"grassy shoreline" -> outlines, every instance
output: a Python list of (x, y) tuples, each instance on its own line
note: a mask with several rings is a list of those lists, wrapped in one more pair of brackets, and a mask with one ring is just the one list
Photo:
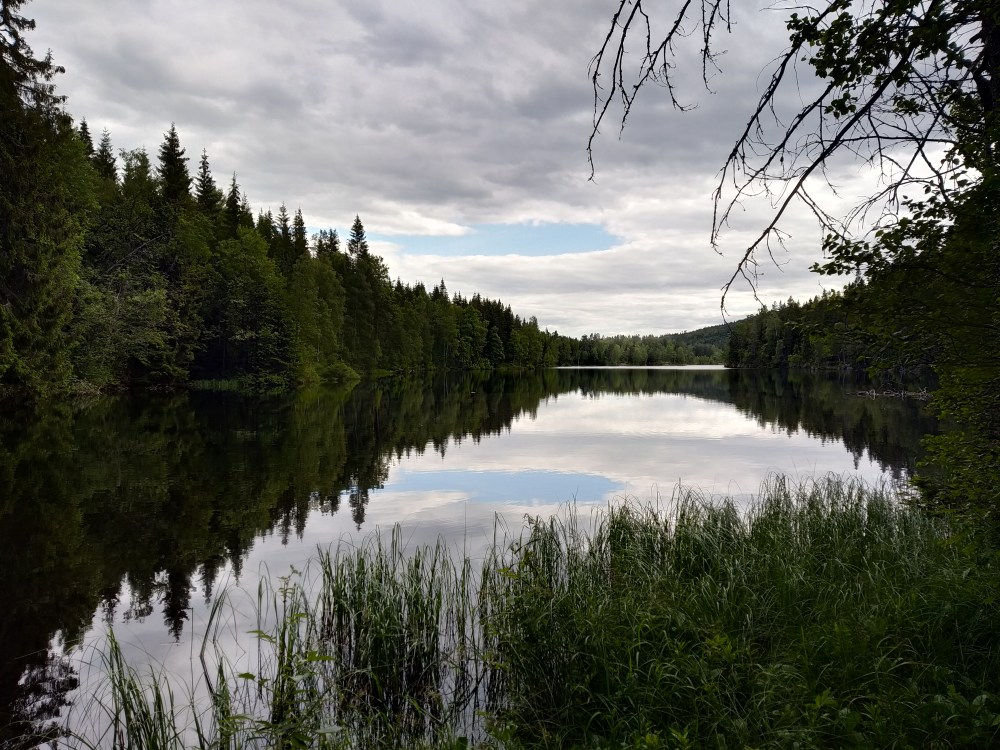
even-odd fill
[(310, 585), (293, 576), (257, 592), (254, 668), (246, 671), (212, 649), (210, 636), (202, 653), (208, 695), (194, 705), (177, 704), (161, 681), (127, 666), (113, 637), (106, 647), (107, 683), (84, 711), (104, 718), (100, 735), (60, 740), (71, 747), (755, 748), (776, 747), (986, 747), (1000, 740), (1000, 608), (996, 595), (996, 559), (953, 535), (945, 523), (903, 503), (886, 491), (835, 478), (795, 486), (779, 478), (766, 485), (749, 512), (683, 492), (666, 509), (626, 502), (586, 520), (569, 511), (560, 518), (531, 520), (517, 539), (498, 538), (481, 568), (468, 559), (455, 559), (444, 545), (407, 552), (397, 532), (356, 549), (334, 549), (317, 556)]

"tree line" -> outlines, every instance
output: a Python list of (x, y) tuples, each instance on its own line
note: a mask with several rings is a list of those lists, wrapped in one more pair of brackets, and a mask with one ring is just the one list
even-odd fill
[(0, 129), (0, 387), (40, 395), (76, 387), (95, 389), (174, 387), (196, 381), (229, 381), (256, 388), (277, 388), (350, 379), (372, 373), (439, 369), (526, 368), (573, 364), (682, 364), (720, 355), (717, 349), (684, 346), (664, 339), (572, 339), (541, 329), (535, 317), (523, 318), (500, 300), (449, 294), (443, 279), (432, 288), (391, 279), (384, 261), (371, 251), (359, 215), (344, 239), (334, 228), (310, 234), (301, 209), (253, 212), (235, 174), (224, 186), (217, 183), (204, 150), (193, 173), (176, 127), (172, 123), (154, 156), (141, 148), (115, 150), (107, 129), (95, 140), (85, 119), (75, 124), (51, 82), (60, 69), (49, 58), (35, 59), (23, 36), (34, 23), (16, 14), (20, 1), (4, 5), (0, 94), (5, 114)]
[(644, 366), (722, 364), (726, 355), (729, 330), (726, 325), (716, 325), (688, 332), (656, 335), (626, 335), (604, 336), (597, 333), (585, 335), (578, 340), (568, 339), (562, 342), (560, 353), (560, 364), (580, 366)]
[[(224, 190), (216, 184), (205, 151), (193, 177), (175, 126), (169, 127), (154, 161), (144, 149), (122, 150), (117, 158), (106, 129), (95, 146), (85, 119), (76, 127), (55, 109), (37, 118), (35, 137), (60, 143), (57, 153), (40, 154), (34, 166), (49, 179), (51, 192), (10, 212), (7, 242), (22, 252), (7, 258), (6, 278), (25, 280), (19, 289), (6, 289), (5, 343), (0, 360), (0, 382), (43, 393), (77, 380), (98, 388), (126, 386), (173, 386), (195, 380), (232, 380), (256, 386), (277, 387), (342, 379), (373, 372), (440, 368), (531, 367), (556, 363), (559, 337), (539, 329), (537, 319), (523, 319), (498, 300), (449, 294), (443, 280), (432, 289), (391, 280), (383, 260), (370, 251), (363, 222), (357, 216), (344, 243), (335, 228), (309, 235), (302, 210), (253, 213), (235, 174)], [(34, 242), (27, 240), (33, 226), (40, 229)]]
[(896, 390), (912, 390), (929, 382), (933, 383), (932, 406), (950, 427), (945, 433), (927, 437), (928, 459), (917, 479), (926, 497), (942, 505), (991, 509), (999, 503), (996, 475), (1000, 460), (1000, 392), (996, 389), (1000, 344), (996, 298), (1000, 283), (995, 247), (990, 239), (995, 222), (981, 194), (960, 199), (977, 203), (966, 216), (923, 254), (900, 258), (855, 279), (841, 291), (828, 291), (802, 304), (790, 299), (733, 324), (725, 360), (729, 367), (831, 369), (860, 373), (891, 382)]
[(331, 380), (374, 371), (439, 367), (532, 366), (555, 362), (557, 339), (495, 299), (450, 297), (443, 282), (432, 289), (391, 282), (384, 262), (369, 250), (362, 221), (357, 217), (343, 248), (337, 230), (324, 230), (309, 238), (302, 211), (261, 212), (255, 218), (234, 174), (227, 188), (217, 186), (205, 151), (193, 176), (176, 128), (172, 124), (153, 159), (143, 148), (116, 152), (106, 129), (95, 145), (85, 119), (75, 126), (52, 82), (61, 69), (48, 57), (36, 59), (24, 37), (35, 25), (17, 12), (23, 0), (8, 1), (0, 25), (0, 225), (0, 385), (42, 396), (80, 382), (98, 388), (132, 386), (165, 387), (200, 379), (225, 379), (268, 388)]

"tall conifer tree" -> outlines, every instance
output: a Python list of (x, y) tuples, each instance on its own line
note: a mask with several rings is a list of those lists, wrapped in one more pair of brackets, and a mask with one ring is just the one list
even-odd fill
[(352, 257), (366, 257), (369, 253), (369, 248), (364, 227), (359, 215), (356, 215), (351, 231), (347, 246), (348, 252)]
[(188, 169), (185, 151), (181, 146), (175, 125), (172, 123), (169, 130), (165, 135), (159, 150), (159, 162), (158, 173), (162, 198), (167, 207), (176, 207), (184, 205), (190, 201), (191, 179)]
[(237, 230), (241, 223), (241, 215), (242, 199), (237, 181), (236, 173), (234, 171), (231, 181), (229, 189), (227, 193), (223, 210), (223, 228), (222, 239), (235, 239), (237, 235)]
[(195, 197), (198, 207), (208, 216), (214, 218), (222, 206), (223, 197), (213, 178), (210, 168), (207, 150), (203, 150), (201, 155), (198, 174), (195, 183)]
[(86, 119), (82, 118), (78, 131), (79, 136), (84, 146), (86, 156), (89, 158), (93, 157), (94, 153), (94, 147), (93, 142)]
[(292, 225), (292, 242), (293, 266), (300, 258), (308, 256), (309, 252), (308, 247), (308, 241), (306, 227), (302, 213), (301, 208), (298, 208), (295, 214)]
[(98, 174), (105, 179), (113, 183), (117, 183), (118, 178), (116, 157), (113, 151), (110, 134), (108, 130), (104, 129), (95, 154), (93, 155), (92, 162)]
[(68, 325), (76, 291), (84, 224), (94, 196), (89, 193), (84, 148), (60, 106), (63, 99), (55, 95), (52, 77), (61, 71), (50, 58), (36, 59), (23, 34), (34, 28), (34, 22), (18, 13), (23, 0), (4, 0), (0, 5), (0, 234), (0, 381), (41, 393), (65, 384), (70, 376)]

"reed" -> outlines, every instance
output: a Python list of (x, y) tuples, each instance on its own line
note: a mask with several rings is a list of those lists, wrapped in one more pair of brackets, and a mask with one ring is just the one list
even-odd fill
[(893, 747), (985, 747), (999, 738), (997, 623), (995, 563), (951, 542), (941, 522), (902, 505), (890, 494), (840, 479), (796, 485), (775, 478), (746, 514), (730, 503), (711, 503), (688, 491), (661, 510), (629, 504), (613, 508), (588, 536), (577, 531), (578, 519), (532, 522), (525, 540), (496, 553), (485, 571), (490, 640), (498, 696), (493, 719), (515, 746), (538, 747)]
[(625, 501), (588, 519), (570, 509), (558, 518), (529, 520), (516, 539), (501, 533), (482, 566), (452, 553), (444, 544), (407, 551), (397, 528), (388, 537), (372, 536), (361, 548), (322, 550), (306, 572), (261, 585), (255, 602), (258, 620), (252, 669), (239, 668), (213, 646), (218, 628), (227, 626), (218, 604), (202, 653), (209, 698), (189, 701), (181, 711), (162, 680), (140, 676), (125, 662), (112, 636), (105, 653), (111, 689), (103, 704), (113, 730), (94, 741), (71, 737), (77, 746), (242, 748), (247, 747), (389, 748), (986, 747), (1000, 741), (1000, 664), (996, 558), (952, 535), (942, 521), (905, 505), (890, 493), (839, 479), (797, 484), (774, 478), (748, 510), (683, 491), (658, 506)]

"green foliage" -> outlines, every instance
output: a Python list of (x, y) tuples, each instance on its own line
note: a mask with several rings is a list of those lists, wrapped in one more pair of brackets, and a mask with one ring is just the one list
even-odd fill
[(732, 505), (707, 504), (685, 495), (667, 516), (633, 505), (613, 510), (589, 535), (570, 522), (534, 520), (527, 536), (490, 562), (484, 581), (487, 630), (501, 695), (497, 720), (511, 731), (515, 747), (723, 747), (930, 746), (940, 743), (969, 748), (994, 743), (1000, 722), (993, 648), (995, 605), (985, 596), (996, 573), (943, 541), (941, 526), (883, 495), (837, 481), (796, 488), (779, 481), (769, 486), (745, 519)]
[(5, 1), (0, 19), (0, 148), (0, 383), (38, 395), (66, 387), (71, 376), (70, 353), (72, 343), (67, 334), (76, 292), (79, 264), (88, 215), (93, 206), (94, 184), (84, 144), (61, 109), (61, 99), (53, 94), (52, 77), (62, 70), (53, 64), (50, 57), (35, 58), (23, 35), (35, 25), (18, 13), (22, 0)]
[(298, 260), (288, 286), (288, 304), (292, 323), (295, 327), (297, 380), (303, 384), (335, 381), (341, 353), (341, 335), (344, 318), (345, 294), (339, 278), (331, 266), (319, 258), (311, 258), (307, 255)]
[[(841, 443), (859, 459), (871, 458), (898, 477), (912, 469), (922, 433), (933, 430), (912, 400), (845, 398), (849, 385), (810, 373), (740, 372), (723, 370), (567, 369), (505, 373), (476, 371), (379, 379), (356, 383), (350, 391), (303, 390), (267, 396), (242, 394), (245, 384), (211, 381), (208, 392), (150, 393), (46, 403), (33, 410), (10, 404), (0, 412), (0, 590), (6, 593), (6, 617), (0, 619), (0, 728), (35, 718), (50, 721), (77, 677), (73, 664), (47, 648), (58, 632), (74, 643), (92, 626), (95, 610), (108, 621), (145, 617), (150, 628), (162, 619), (163, 637), (179, 637), (189, 626), (189, 607), (197, 596), (212, 597), (227, 569), (238, 579), (257, 537), (293, 542), (319, 514), (347, 514), (359, 525), (365, 522), (369, 502), (401, 454), (444, 452), (456, 443), (506, 433), (514, 421), (535, 415), (542, 400), (569, 394), (677, 394), (728, 404), (775, 432), (812, 434)], [(126, 581), (130, 596), (120, 596), (121, 581)]]
[(100, 140), (97, 151), (93, 154), (92, 159), (94, 166), (100, 177), (111, 183), (117, 183), (118, 176), (116, 161), (113, 150), (109, 131), (105, 129)]
[(726, 365), (732, 367), (794, 367), (810, 369), (829, 369), (858, 372), (895, 369), (917, 371), (921, 365), (927, 366), (926, 358), (904, 359), (899, 350), (889, 342), (875, 339), (864, 327), (868, 319), (862, 304), (869, 293), (864, 284), (855, 281), (842, 292), (826, 291), (820, 296), (801, 304), (791, 299), (733, 324), (726, 356)]
[(279, 385), (287, 378), (290, 368), (290, 338), (287, 332), (289, 320), (286, 304), (285, 281), (274, 261), (269, 257), (266, 242), (253, 230), (240, 228), (236, 240), (224, 240), (219, 245), (216, 256), (216, 266), (224, 302), (219, 347), (221, 360), (217, 372), (226, 377), (241, 375), (263, 385)]
[(187, 167), (185, 151), (180, 145), (179, 135), (174, 124), (172, 123), (159, 150), (159, 159), (158, 174), (160, 189), (160, 195), (167, 211), (172, 211), (181, 206), (187, 205), (191, 200), (190, 190), (191, 186), (191, 178)]
[(558, 364), (584, 366), (615, 366), (619, 365), (640, 366), (709, 364), (722, 364), (731, 330), (725, 325), (718, 325), (679, 334), (636, 336), (602, 336), (598, 334), (584, 335), (581, 340), (562, 339)]
[[(387, 541), (375, 535), (358, 548), (340, 547), (257, 593), (258, 628), (250, 634), (255, 665), (248, 671), (211, 647), (226, 636), (222, 604), (214, 607), (205, 650), (211, 701), (174, 705), (170, 685), (155, 674), (145, 679), (125, 664), (113, 639), (107, 645), (108, 687), (95, 696), (120, 738), (192, 746), (451, 748), (932, 747), (992, 747), (1000, 731), (995, 570), (972, 547), (953, 543), (946, 525), (882, 492), (836, 479), (793, 487), (777, 478), (747, 511), (682, 492), (661, 509), (624, 502), (584, 525), (572, 511), (559, 520), (532, 519), (517, 539), (502, 533), (482, 566), (438, 546), (406, 550), (398, 528)], [(70, 735), (66, 744), (78, 747), (88, 739)]]
[(1000, 191), (1000, 179), (990, 171), (975, 178), (963, 167), (948, 195), (929, 195), (920, 200), (905, 201), (906, 216), (877, 232), (872, 242), (845, 242), (833, 237), (827, 239), (828, 262), (817, 269), (825, 273), (859, 272), (869, 280), (863, 294), (857, 295), (856, 306), (864, 316), (861, 334), (884, 352), (893, 346), (889, 362), (906, 365), (919, 360), (932, 366), (941, 383), (931, 400), (941, 414), (954, 421), (950, 434), (929, 439), (932, 460), (920, 482), (927, 499), (943, 507), (958, 508), (995, 518), (999, 500), (995, 472), (988, 467), (1000, 466), (1000, 402), (997, 395), (1000, 378), (1000, 315), (998, 311), (1000, 264), (996, 242), (1000, 232), (995, 207)]
[(211, 172), (207, 152), (203, 150), (199, 164), (199, 170), (195, 182), (195, 199), (198, 207), (209, 219), (216, 220), (223, 204), (223, 194), (216, 184)]
[(13, 12), (19, 3), (7, 3), (5, 50), (0, 89), (15, 116), (4, 120), (0, 149), (4, 184), (0, 193), (3, 250), (0, 266), (0, 383), (40, 393), (76, 382), (77, 388), (170, 387), (215, 379), (264, 390), (377, 374), (435, 369), (540, 368), (573, 361), (574, 341), (540, 330), (536, 319), (522, 319), (497, 299), (450, 297), (443, 282), (429, 295), (423, 285), (391, 284), (384, 260), (371, 252), (360, 216), (356, 216), (343, 253), (337, 229), (321, 230), (310, 243), (301, 209), (291, 216), (284, 202), (276, 215), (262, 211), (255, 222), (234, 174), (225, 195), (217, 186), (204, 150), (193, 181), (176, 126), (171, 123), (158, 150), (155, 168), (144, 149), (121, 151), (121, 176), (107, 129), (95, 152), (86, 121), (75, 131), (49, 81), (58, 70), (50, 61), (33, 59), (22, 35), (34, 25)]
[(365, 230), (359, 216), (357, 214), (351, 229), (351, 233), (347, 245), (347, 253), (353, 257), (367, 255), (369, 251)]

